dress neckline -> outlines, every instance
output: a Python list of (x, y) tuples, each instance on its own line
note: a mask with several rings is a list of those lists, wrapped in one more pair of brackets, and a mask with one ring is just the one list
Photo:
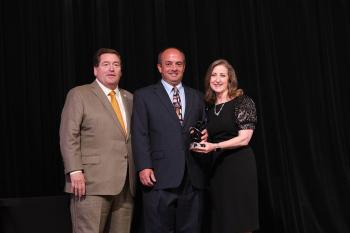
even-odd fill
[(232, 101), (238, 97), (234, 97), (236, 98), (233, 98), (229, 100), (218, 104), (214, 104), (214, 106), (217, 106), (228, 103)]

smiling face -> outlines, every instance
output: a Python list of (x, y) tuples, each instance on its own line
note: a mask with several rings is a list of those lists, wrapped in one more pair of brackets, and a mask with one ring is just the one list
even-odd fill
[(216, 94), (217, 95), (223, 95), (227, 96), (229, 79), (228, 70), (226, 66), (222, 65), (217, 65), (212, 71), (210, 79), (210, 87)]
[(185, 68), (185, 59), (183, 54), (178, 50), (174, 48), (169, 48), (171, 49), (167, 49), (163, 52), (162, 53), (160, 57), (161, 58), (159, 63), (157, 66), (158, 70), (161, 74), (162, 75), (162, 79), (171, 85), (175, 86), (180, 83), (183, 77), (184, 72)]
[(118, 85), (121, 75), (121, 63), (120, 59), (116, 54), (110, 53), (105, 53), (100, 56), (99, 63), (97, 67), (95, 65), (94, 70), (94, 74), (97, 79), (105, 86), (111, 90), (114, 90)]

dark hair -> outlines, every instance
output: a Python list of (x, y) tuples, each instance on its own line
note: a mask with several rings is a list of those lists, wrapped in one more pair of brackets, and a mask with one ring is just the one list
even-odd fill
[(162, 49), (158, 54), (158, 64), (161, 64), (161, 59), (162, 55), (166, 50), (170, 49), (174, 49), (179, 51), (183, 56), (184, 60), (184, 64), (186, 64), (186, 60), (184, 52), (180, 49), (175, 47), (169, 47)]
[(244, 94), (242, 89), (238, 89), (238, 83), (236, 74), (234, 69), (230, 63), (227, 60), (223, 59), (218, 59), (211, 63), (206, 73), (205, 80), (205, 101), (209, 103), (210, 104), (214, 104), (216, 100), (216, 96), (215, 92), (211, 89), (210, 84), (211, 75), (213, 70), (216, 66), (222, 65), (227, 68), (228, 72), (228, 97), (233, 98)]
[(121, 56), (120, 55), (116, 50), (108, 48), (101, 48), (99, 49), (98, 49), (94, 55), (93, 59), (93, 63), (94, 67), (98, 67), (100, 62), (100, 58), (102, 54), (107, 54), (105, 53), (113, 54), (117, 55), (117, 56), (120, 60), (120, 66), (122, 62), (121, 60)]

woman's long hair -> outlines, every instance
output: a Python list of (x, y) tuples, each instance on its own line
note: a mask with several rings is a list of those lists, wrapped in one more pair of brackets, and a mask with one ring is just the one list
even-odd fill
[(211, 89), (210, 84), (211, 75), (214, 68), (219, 65), (222, 65), (226, 67), (228, 71), (228, 97), (230, 98), (234, 98), (238, 96), (243, 95), (243, 91), (242, 89), (238, 89), (238, 83), (236, 74), (233, 67), (232, 66), (227, 60), (223, 59), (218, 59), (211, 63), (206, 73), (205, 80), (205, 101), (210, 104), (215, 104), (216, 99), (216, 95), (214, 91)]

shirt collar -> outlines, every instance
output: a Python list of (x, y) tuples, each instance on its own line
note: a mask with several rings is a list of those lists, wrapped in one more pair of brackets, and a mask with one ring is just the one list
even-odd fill
[[(96, 80), (97, 82), (107, 97), (109, 94), (112, 90), (111, 90), (103, 85), (97, 78)], [(118, 87), (117, 85), (116, 89), (113, 90), (116, 92), (116, 96), (119, 96), (120, 94), (120, 92)]]
[[(170, 94), (172, 92), (173, 86), (168, 83), (162, 79), (161, 78), (161, 83), (162, 83), (167, 93)], [(177, 85), (176, 86), (179, 91), (181, 91), (183, 87), (182, 82), (181, 82)]]

